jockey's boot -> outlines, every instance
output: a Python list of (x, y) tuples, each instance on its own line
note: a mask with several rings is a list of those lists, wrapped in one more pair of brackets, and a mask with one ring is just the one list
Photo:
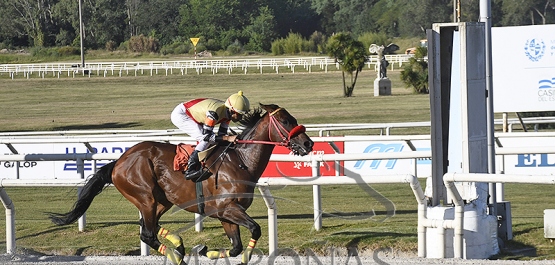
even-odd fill
[(198, 155), (198, 150), (194, 150), (191, 154), (188, 161), (187, 168), (184, 174), (187, 181), (188, 180), (196, 179), (201, 176), (202, 173), (201, 166)]

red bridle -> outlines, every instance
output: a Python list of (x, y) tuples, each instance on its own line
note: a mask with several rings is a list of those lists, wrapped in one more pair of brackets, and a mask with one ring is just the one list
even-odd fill
[[(271, 139), (271, 133), (273, 128), (277, 131), (281, 138), (281, 142), (266, 141), (250, 140), (237, 140), (238, 143), (262, 144), (269, 144), (283, 146), (289, 146), (291, 138), (293, 138), (298, 135), (305, 132), (306, 128), (302, 125), (298, 125), (291, 130), (292, 131), (287, 131), (277, 120), (277, 119), (273, 116), (283, 108), (279, 108), (270, 113), (269, 112), (270, 121), (270, 125), (268, 131), (269, 139)], [(287, 137), (286, 135), (282, 132), (287, 132)]]

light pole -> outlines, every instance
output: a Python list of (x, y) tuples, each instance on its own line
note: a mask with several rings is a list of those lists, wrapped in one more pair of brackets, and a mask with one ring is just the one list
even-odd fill
[(85, 65), (84, 50), (84, 39), (82, 15), (82, 0), (80, 0), (78, 1), (79, 5), (79, 17), (80, 35), (80, 44), (81, 62), (81, 66), (84, 70)]

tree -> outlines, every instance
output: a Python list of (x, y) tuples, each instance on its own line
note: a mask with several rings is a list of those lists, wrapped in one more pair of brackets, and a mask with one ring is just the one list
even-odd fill
[(180, 6), (180, 14), (181, 20), (180, 24), (181, 32), (186, 38), (195, 37), (202, 37), (207, 48), (213, 50), (225, 49), (237, 40), (242, 44), (247, 43), (249, 39), (244, 36), (244, 28), (251, 23), (251, 19), (257, 16), (260, 9), (259, 1), (217, 0), (190, 0), (188, 4)]
[[(127, 18), (125, 2), (117, 0), (90, 0), (88, 1), (83, 1), (82, 8), (82, 14), (84, 33), (84, 46), (87, 48), (104, 48), (107, 42), (112, 41), (119, 43), (124, 42), (126, 30), (125, 22)], [(79, 43), (79, 22), (78, 3), (73, 0), (60, 0), (54, 8), (54, 16), (60, 25), (64, 25), (57, 37), (57, 42), (61, 43), (66, 42), (65, 38), (74, 37), (73, 44)], [(70, 33), (69, 24), (73, 29)]]
[(0, 14), (3, 18), (0, 22), (6, 23), (1, 29), (6, 29), (20, 36), (26, 36), (29, 40), (29, 44), (38, 47), (47, 46), (52, 38), (53, 34), (51, 34), (54, 29), (51, 7), (58, 1), (42, 0), (35, 1), (25, 0), (14, 0), (12, 1), (3, 1), (0, 5)]
[(329, 34), (333, 32), (350, 32), (357, 35), (367, 31), (375, 31), (378, 29), (374, 26), (377, 18), (371, 15), (373, 7), (377, 1), (375, 0), (370, 1), (366, 0), (351, 0), (347, 1), (343, 0), (312, 0), (312, 6), (316, 13), (322, 16), (322, 19), (326, 24), (324, 28), (325, 32)]
[(551, 0), (504, 0), (502, 3), (502, 9), (504, 14), (503, 19), (503, 25), (507, 26), (528, 25), (534, 25), (552, 23), (555, 21), (555, 1)]
[(277, 36), (275, 29), (276, 26), (275, 19), (270, 9), (266, 6), (260, 8), (260, 14), (256, 17), (252, 19), (251, 25), (248, 25), (245, 29), (245, 35), (250, 38), (246, 48), (256, 51), (261, 52), (267, 51), (271, 49), (271, 43), (273, 39)]
[[(363, 69), (367, 60), (367, 53), (362, 42), (355, 40), (349, 33), (339, 33), (330, 38), (327, 44), (328, 55), (336, 60), (336, 61), (341, 67), (342, 71), (344, 94), (345, 97), (351, 97), (356, 83), (359, 72)], [(349, 75), (350, 79), (350, 83), (346, 84), (346, 78), (345, 74)]]
[(399, 21), (404, 22), (399, 24), (399, 31), (402, 36), (425, 36), (426, 29), (431, 29), (433, 23), (452, 22), (452, 0), (422, 0), (418, 1), (410, 0), (398, 0), (399, 4), (403, 5), (403, 9), (400, 13)]
[(320, 30), (319, 23), (320, 18), (312, 8), (311, 5), (312, 0), (265, 0), (266, 5), (272, 10), (276, 23), (276, 32), (278, 37), (286, 37), (291, 32), (298, 33), (305, 37), (307, 37), (315, 31)]
[(187, 3), (187, 0), (143, 0), (141, 4), (135, 5), (132, 1), (127, 1), (132, 5), (127, 7), (128, 11), (135, 10), (135, 15), (133, 18), (133, 27), (134, 35), (154, 35), (153, 37), (159, 39), (162, 45), (170, 44), (179, 37), (179, 10), (180, 6)]
[(403, 70), (401, 72), (400, 78), (407, 87), (412, 87), (415, 93), (421, 93), (425, 94), (429, 92), (428, 85), (428, 63), (423, 59), (427, 54), (427, 47), (417, 47), (415, 53), (414, 57), (409, 58), (409, 62), (405, 65)]

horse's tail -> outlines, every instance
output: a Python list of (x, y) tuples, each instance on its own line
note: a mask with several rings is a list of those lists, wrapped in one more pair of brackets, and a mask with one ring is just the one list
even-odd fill
[(116, 160), (100, 168), (98, 172), (92, 175), (93, 176), (89, 179), (80, 192), (78, 200), (75, 203), (72, 210), (64, 214), (58, 214), (54, 213), (50, 214), (51, 221), (57, 225), (66, 225), (70, 224), (74, 222), (84, 214), (89, 207), (93, 200), (95, 196), (102, 192), (105, 186), (112, 183), (112, 173)]

